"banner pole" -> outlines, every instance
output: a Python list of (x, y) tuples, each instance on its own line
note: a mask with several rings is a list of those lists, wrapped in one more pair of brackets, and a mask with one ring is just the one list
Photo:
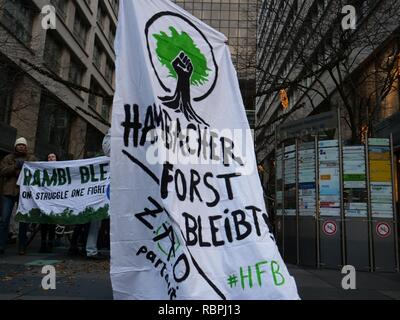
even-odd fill
[(370, 185), (371, 187), (370, 176), (369, 151), (369, 142), (368, 135), (365, 140), (365, 152), (366, 166), (367, 188), (367, 198), (368, 204), (367, 208), (368, 216), (368, 233), (369, 237), (368, 241), (369, 245), (369, 254), (370, 268), (370, 272), (373, 272), (375, 268), (374, 265), (374, 261), (373, 256), (374, 258), (373, 247), (373, 229), (372, 218), (371, 197), (371, 190)]
[(316, 200), (315, 198), (316, 204), (315, 218), (316, 220), (316, 235), (317, 239), (316, 243), (317, 247), (317, 267), (320, 268), (320, 210), (319, 189), (319, 140), (319, 132), (315, 137), (315, 182), (316, 190), (315, 188), (316, 196)]
[(340, 194), (340, 207), (341, 229), (341, 235), (342, 257), (342, 266), (346, 265), (346, 259), (347, 261), (346, 252), (346, 239), (345, 220), (344, 207), (343, 194), (344, 190), (343, 185), (343, 146), (342, 142), (341, 119), (341, 113), (340, 106), (338, 106), (337, 118), (338, 124), (338, 138), (339, 160), (339, 172)]
[(299, 152), (298, 147), (298, 139), (296, 136), (295, 143), (295, 151), (296, 163), (295, 161), (296, 166), (295, 168), (296, 188), (295, 192), (296, 198), (296, 243), (297, 249), (296, 251), (297, 253), (296, 257), (298, 265), (300, 262), (300, 256), (299, 252), (300, 248), (299, 241), (300, 241), (299, 232), (299, 166), (298, 159), (299, 161), (298, 152)]

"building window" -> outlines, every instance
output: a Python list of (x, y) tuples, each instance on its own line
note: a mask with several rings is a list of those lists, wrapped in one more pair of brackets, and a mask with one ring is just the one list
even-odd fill
[(71, 121), (71, 114), (69, 110), (64, 107), (61, 103), (56, 100), (51, 98), (48, 93), (42, 93), (38, 123), (36, 137), (37, 135), (36, 149), (39, 155), (43, 157), (49, 152), (55, 152), (64, 155), (68, 154), (70, 125)]
[(88, 26), (81, 14), (77, 11), (75, 17), (74, 28), (73, 32), (79, 44), (80, 44), (84, 49), (86, 45), (86, 41), (88, 30)]
[[(83, 75), (84, 75), (85, 69), (79, 61), (74, 58), (71, 58), (69, 72), (69, 81), (77, 85), (82, 85)], [(80, 94), (80, 92), (78, 89), (77, 93)]]
[(21, 0), (7, 0), (0, 3), (0, 21), (18, 40), (22, 41), (25, 45), (29, 46), (32, 39), (32, 30), (34, 14), (32, 7), (26, 4), (26, 2)]
[(84, 1), (89, 8), (91, 8), (91, 0), (84, 0)]
[(104, 120), (109, 121), (110, 114), (110, 110), (111, 108), (109, 102), (104, 99), (103, 97), (103, 102), (101, 110), (101, 115)]
[(1, 92), (4, 90), (0, 90), (0, 122), (4, 123), (9, 124), (11, 119), (12, 105), (12, 93), (13, 93), (10, 89), (5, 92)]
[(102, 50), (99, 45), (97, 41), (95, 41), (93, 57), (93, 61), (94, 65), (99, 69), (97, 70), (101, 70), (101, 64)]
[(15, 77), (12, 75), (15, 75), (15, 70), (5, 67), (0, 67), (0, 122), (4, 123), (9, 124), (11, 119), (12, 105), (12, 97), (14, 92), (13, 88), (15, 84)]
[(116, 16), (118, 16), (119, 6), (119, 0), (110, 0), (110, 2), (111, 6), (116, 14)]
[(104, 32), (105, 30), (105, 23), (107, 14), (106, 13), (105, 9), (103, 7), (102, 1), (99, 1), (99, 4), (97, 14), (97, 20), (101, 27)]
[(101, 91), (100, 87), (94, 79), (92, 78), (91, 80), (90, 89), (92, 93), (90, 93), (89, 98), (89, 106), (97, 112), (98, 98), (98, 96), (93, 93), (100, 93)]
[(116, 30), (115, 26), (111, 25), (110, 26), (110, 30), (108, 39), (112, 47), (114, 47), (114, 43), (116, 34)]
[(89, 124), (87, 127), (86, 139), (85, 156), (87, 158), (95, 157), (101, 154), (102, 154), (102, 141), (104, 137), (104, 134), (103, 134), (94, 127), (93, 126)]
[(65, 21), (67, 17), (67, 6), (68, 0), (51, 0), (51, 4), (55, 7), (56, 11), (57, 14)]
[[(97, 102), (97, 96), (92, 93), (90, 93), (89, 98), (89, 102), (88, 102), (90, 107), (91, 107), (95, 110), (96, 110)], [(91, 90), (93, 90), (92, 87)]]
[(108, 59), (107, 59), (105, 75), (105, 77), (108, 83), (112, 86), (113, 84), (113, 80), (114, 66), (110, 60)]
[(46, 38), (45, 48), (44, 53), (45, 60), (45, 65), (53, 72), (58, 75), (60, 74), (60, 70), (61, 66), (60, 60), (62, 53), (62, 46), (58, 40), (49, 32)]

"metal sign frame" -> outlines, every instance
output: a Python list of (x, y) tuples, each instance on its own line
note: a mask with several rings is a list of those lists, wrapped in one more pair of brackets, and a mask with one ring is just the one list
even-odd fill
[(343, 196), (344, 192), (343, 169), (343, 143), (342, 139), (341, 120), (341, 111), (339, 106), (337, 111), (338, 131), (338, 137), (339, 159), (339, 167), (340, 201), (340, 207), (341, 215), (340, 213), (341, 221), (341, 236), (342, 258), (342, 266), (346, 265), (347, 260), (346, 243), (346, 232), (344, 206), (344, 201)]
[(315, 135), (315, 168), (316, 198), (316, 210), (315, 214), (316, 222), (316, 226), (317, 232), (316, 230), (317, 248), (317, 268), (321, 268), (320, 242), (320, 227), (321, 229), (320, 220), (320, 207), (319, 202), (320, 204), (319, 189), (319, 139), (319, 135)]
[[(281, 214), (278, 219), (281, 221), (280, 232), (282, 255), (285, 259), (285, 225), (287, 212), (286, 211), (285, 166), (285, 145), (287, 141), (278, 141), (278, 129), (275, 127), (275, 160), (276, 164), (275, 185), (275, 205), (276, 217), (278, 217), (278, 194), (279, 186), (281, 191)], [(341, 259), (342, 265), (346, 265), (348, 261), (347, 253), (346, 234), (346, 218), (344, 206), (344, 155), (342, 135), (341, 116), (340, 108), (336, 111), (337, 119), (337, 131), (339, 167), (340, 201), (340, 216), (336, 217), (341, 220), (337, 225), (340, 229), (340, 237)], [(369, 138), (367, 138), (364, 147), (366, 177), (367, 201), (367, 218), (369, 266), (369, 272), (376, 272), (374, 234), (374, 218), (372, 214), (372, 208), (370, 150)], [(321, 268), (321, 230), (322, 226), (320, 202), (320, 149), (319, 145), (320, 139), (320, 133), (314, 134), (315, 166), (315, 216), (314, 214), (316, 233), (316, 264), (317, 268)], [(299, 173), (300, 169), (299, 160), (299, 156), (300, 142), (298, 137), (293, 137), (295, 149), (295, 181), (296, 189), (295, 193), (296, 213), (296, 256), (297, 264), (300, 264), (300, 212)], [(390, 138), (390, 152), (393, 215), (392, 226), (394, 227), (395, 255), (396, 271), (400, 272), (399, 260), (398, 227), (398, 223), (395, 188), (395, 170), (393, 140), (393, 136), (391, 133)], [(278, 162), (280, 162), (281, 178), (281, 183), (278, 182)], [(282, 147), (280, 157), (277, 155), (278, 146)], [(278, 238), (278, 229), (276, 235)]]
[(393, 135), (391, 132), (390, 137), (390, 146), (391, 164), (392, 186), (392, 200), (394, 224), (394, 232), (395, 248), (396, 270), (398, 272), (400, 272), (399, 265), (398, 235), (398, 231), (397, 224), (398, 226), (397, 215), (396, 197), (395, 192), (396, 188), (395, 187), (395, 173), (394, 154), (393, 139)]
[(372, 218), (371, 197), (370, 175), (369, 150), (369, 141), (368, 137), (366, 138), (365, 147), (366, 171), (367, 185), (367, 201), (368, 199), (367, 207), (367, 211), (368, 217), (367, 215), (368, 223), (368, 239), (369, 250), (370, 272), (374, 272), (375, 268), (374, 264), (373, 247), (373, 227)]

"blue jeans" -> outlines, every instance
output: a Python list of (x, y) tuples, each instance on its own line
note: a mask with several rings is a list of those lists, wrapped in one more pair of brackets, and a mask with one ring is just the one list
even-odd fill
[(100, 221), (91, 221), (90, 226), (86, 244), (86, 252), (87, 256), (94, 256), (98, 254), (97, 243), (99, 231), (101, 227), (102, 221), (103, 220), (98, 220)]
[[(18, 196), (1, 196), (2, 208), (0, 218), (0, 249), (4, 250), (6, 245), (8, 236), (10, 220), (13, 210), (14, 206), (18, 201)], [(27, 234), (28, 224), (20, 222), (19, 225), (19, 247), (25, 247), (27, 242)]]

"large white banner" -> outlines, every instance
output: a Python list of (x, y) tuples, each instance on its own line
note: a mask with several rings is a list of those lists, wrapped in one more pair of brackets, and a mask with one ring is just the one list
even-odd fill
[(17, 183), (20, 187), (20, 194), (16, 220), (27, 222), (36, 223), (69, 224), (83, 224), (92, 221), (108, 218), (110, 185), (110, 159), (106, 156), (97, 158), (69, 161), (37, 162), (25, 162)]
[(111, 276), (115, 299), (299, 299), (295, 282), (289, 274), (268, 227), (268, 219), (263, 197), (263, 192), (257, 171), (253, 143), (226, 37), (167, 0), (125, 0), (121, 2), (116, 45), (117, 61), (116, 82), (111, 141)]

